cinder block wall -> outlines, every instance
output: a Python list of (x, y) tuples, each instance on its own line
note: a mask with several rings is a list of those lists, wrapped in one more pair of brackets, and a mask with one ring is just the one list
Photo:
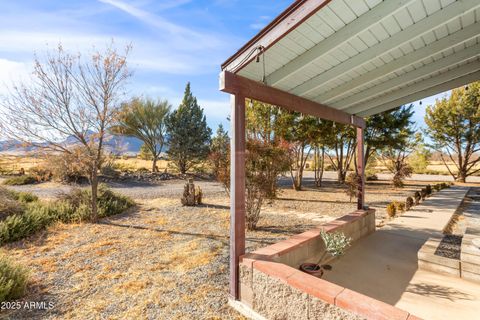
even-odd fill
[(364, 319), (401, 320), (411, 320), (420, 319), (403, 310), (319, 278), (314, 277), (298, 270), (299, 264), (309, 261), (316, 261), (325, 249), (320, 236), (320, 229), (329, 232), (343, 232), (355, 241), (375, 231), (375, 210), (360, 210), (308, 231), (272, 245), (262, 248), (242, 257), (240, 264), (240, 301), (267, 319), (322, 319), (329, 320), (333, 319), (352, 320)]
[(291, 237), (291, 238), (257, 250), (252, 253), (255, 256), (263, 257), (264, 259), (282, 263), (292, 267), (297, 268), (304, 262), (315, 262), (325, 249), (324, 244), (320, 236), (320, 231), (324, 230), (327, 232), (341, 232), (352, 239), (353, 242), (375, 231), (375, 211), (371, 209), (369, 210), (359, 210), (346, 215), (325, 224), (319, 226), (319, 227)]

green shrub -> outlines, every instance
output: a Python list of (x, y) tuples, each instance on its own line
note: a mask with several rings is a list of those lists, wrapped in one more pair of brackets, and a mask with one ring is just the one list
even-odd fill
[(425, 188), (426, 193), (427, 195), (431, 195), (432, 193), (432, 189), (431, 185), (427, 185)]
[(0, 302), (14, 300), (20, 298), (24, 295), (27, 285), (29, 277), (29, 273), (27, 269), (19, 264), (15, 263), (10, 259), (3, 255), (0, 255)]
[(427, 198), (427, 193), (426, 188), (422, 188), (420, 192), (421, 197), (422, 201), (425, 200), (426, 196)]
[(416, 191), (414, 195), (415, 203), (415, 205), (418, 205), (421, 199), (421, 195), (420, 192)]
[[(56, 222), (70, 223), (88, 221), (91, 217), (90, 194), (90, 190), (75, 189), (70, 193), (62, 196), (59, 200), (49, 203), (43, 203), (36, 201), (25, 204), (21, 213), (17, 213), (10, 215), (0, 222), (0, 245), (22, 239), (31, 235), (38, 231), (43, 229)], [(105, 217), (121, 213), (135, 204), (133, 201), (127, 197), (115, 193), (101, 184), (98, 194), (98, 211), (99, 217)]]
[(441, 185), (439, 184), (435, 184), (433, 187), (434, 190), (438, 192), (439, 191), (441, 190)]
[(396, 214), (396, 206), (394, 202), (391, 202), (393, 203), (388, 204), (386, 208), (387, 213), (389, 217), (393, 218)]
[[(101, 184), (98, 191), (98, 214), (100, 218), (115, 215), (121, 213), (135, 204), (130, 198), (115, 193), (109, 189), (105, 185)], [(61, 205), (63, 206), (71, 206), (70, 210), (74, 211), (75, 220), (80, 219), (81, 221), (88, 220), (91, 215), (90, 200), (91, 202), (91, 189), (74, 189), (68, 194), (63, 195), (60, 200), (60, 202), (68, 202)]]
[(21, 213), (24, 209), (22, 204), (18, 202), (18, 201), (14, 196), (14, 192), (2, 187), (0, 187), (0, 220), (10, 215), (18, 213)]
[(29, 203), (37, 201), (38, 197), (32, 194), (32, 193), (12, 191), (2, 187), (0, 187), (0, 220), (1, 220), (13, 214), (18, 214), (22, 213), (25, 209), (25, 205)]
[(28, 203), (35, 202), (39, 200), (38, 196), (28, 192), (17, 192), (11, 191), (12, 195), (14, 198), (16, 200), (22, 203)]
[(58, 214), (50, 204), (32, 203), (28, 205), (23, 214), (16, 214), (9, 216), (0, 223), (0, 245), (22, 239), (31, 235), (38, 231), (43, 229), (54, 222), (56, 217)]
[(18, 176), (12, 177), (4, 181), (4, 184), (13, 186), (14, 185), (25, 185), (37, 183), (37, 181), (34, 176), (28, 175), (21, 175), (23, 176)]

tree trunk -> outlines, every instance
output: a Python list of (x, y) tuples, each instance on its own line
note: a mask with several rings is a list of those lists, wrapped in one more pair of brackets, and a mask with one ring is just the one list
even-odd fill
[(157, 160), (158, 160), (156, 156), (154, 156), (153, 159), (152, 168), (152, 172), (158, 172), (157, 164)]
[(98, 177), (96, 167), (92, 169), (91, 178), (91, 196), (92, 216), (92, 222), (97, 223), (98, 221), (98, 210), (97, 206), (98, 188)]
[(344, 183), (345, 183), (346, 176), (346, 172), (342, 171), (344, 170), (340, 170), (337, 172), (338, 178), (338, 182), (343, 184)]
[(180, 173), (182, 174), (186, 174), (186, 163), (182, 160), (180, 160), (179, 165)]
[(293, 187), (295, 191), (301, 191), (301, 185), (298, 180), (298, 176), (295, 176), (294, 183), (293, 182)]
[(300, 166), (297, 170), (296, 177), (295, 190), (297, 191), (301, 191), (302, 189), (302, 184), (303, 172), (303, 168), (301, 167)]
[(345, 181), (345, 177), (343, 167), (343, 163), (341, 162), (338, 163), (337, 175), (337, 179), (339, 183), (344, 183)]
[(317, 187), (321, 187), (322, 185), (322, 180), (324, 171), (325, 151), (324, 147), (320, 148), (316, 147), (314, 151), (314, 155), (315, 165), (314, 169), (315, 173), (315, 186)]
[(337, 162), (337, 179), (339, 183), (344, 183), (345, 179), (343, 173), (343, 152), (341, 149), (339, 157), (338, 155), (336, 160)]
[(299, 168), (296, 168), (295, 170), (295, 174), (293, 174), (293, 170), (291, 170), (292, 186), (295, 191), (301, 191), (301, 177), (299, 177)]
[(322, 181), (324, 172), (325, 156), (325, 148), (323, 147), (320, 149), (322, 150), (321, 155), (320, 169), (318, 177), (318, 181), (316, 183), (317, 187), (321, 187), (322, 185)]
[(455, 181), (459, 182), (464, 183), (466, 182), (467, 174), (466, 170), (463, 168), (462, 167), (459, 171), (457, 176), (456, 177)]

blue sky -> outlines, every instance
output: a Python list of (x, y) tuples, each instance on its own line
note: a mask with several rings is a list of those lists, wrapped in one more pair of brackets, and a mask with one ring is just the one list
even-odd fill
[[(30, 72), (34, 52), (41, 53), (60, 42), (69, 50), (86, 51), (94, 45), (100, 48), (114, 39), (118, 47), (131, 43), (133, 47), (129, 66), (135, 71), (129, 86), (129, 95), (143, 95), (152, 97), (168, 98), (175, 108), (181, 100), (186, 82), (191, 81), (193, 92), (206, 112), (209, 125), (215, 130), (219, 122), (228, 125), (226, 118), (229, 113), (229, 96), (218, 91), (218, 77), (221, 63), (226, 59), (290, 4), (291, 0), (166, 0), (159, 1), (147, 0), (84, 0), (80, 1), (56, 0), (22, 0), (18, 1), (0, 0), (0, 94), (5, 92), (3, 85)], [(422, 107), (417, 102), (415, 120), (422, 122), (425, 106), (434, 102), (433, 98), (423, 100)]]

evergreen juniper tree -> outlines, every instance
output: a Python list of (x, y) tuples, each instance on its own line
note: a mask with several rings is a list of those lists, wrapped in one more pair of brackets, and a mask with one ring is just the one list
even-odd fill
[(167, 152), (170, 160), (182, 174), (186, 173), (193, 166), (206, 159), (210, 151), (211, 133), (211, 129), (207, 126), (206, 119), (202, 108), (198, 105), (197, 100), (191, 92), (190, 83), (187, 83), (184, 95), (182, 102), (177, 110), (173, 111), (167, 119), (166, 126), (168, 134), (169, 148)]
[(224, 129), (222, 124), (220, 124), (216, 132), (216, 136), (212, 140), (210, 151), (209, 158), (211, 164), (214, 177), (219, 178), (219, 174), (221, 176), (221, 170), (225, 171), (228, 164), (229, 149), (230, 145), (230, 140), (228, 134)]

